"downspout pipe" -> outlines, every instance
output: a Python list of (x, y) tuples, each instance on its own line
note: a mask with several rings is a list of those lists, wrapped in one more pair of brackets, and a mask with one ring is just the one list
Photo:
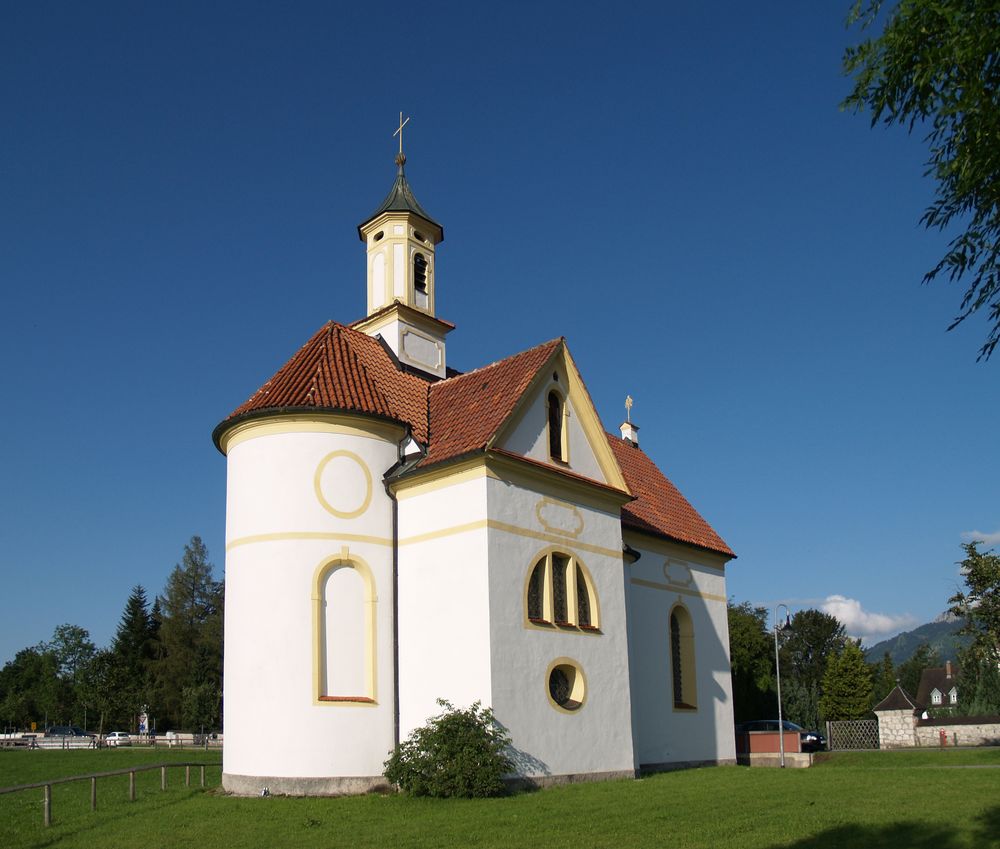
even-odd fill
[(408, 427), (398, 446), (398, 457), (396, 462), (387, 469), (383, 476), (383, 484), (385, 492), (391, 503), (392, 593), (392, 656), (393, 678), (393, 750), (398, 749), (400, 742), (399, 648), (399, 606), (398, 597), (399, 577), (398, 573), (399, 555), (399, 534), (398, 501), (391, 487), (391, 481), (394, 476), (407, 462), (406, 448), (413, 440), (411, 431)]

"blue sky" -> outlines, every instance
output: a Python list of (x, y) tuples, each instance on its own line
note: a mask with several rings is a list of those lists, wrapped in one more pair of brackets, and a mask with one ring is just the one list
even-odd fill
[(394, 177), (392, 133), (400, 110), (413, 117), (406, 130), (407, 174), (421, 203), (446, 227), (437, 262), (438, 314), (459, 326), (449, 338), (449, 364), (466, 370), (564, 334), (608, 429), (616, 429), (630, 393), (643, 446), (740, 555), (729, 571), (729, 593), (738, 600), (835, 609), (854, 633), (876, 638), (938, 615), (956, 588), (963, 533), (1000, 534), (997, 368), (974, 361), (987, 327), (981, 318), (946, 334), (961, 288), (919, 283), (947, 242), (917, 223), (932, 194), (922, 141), (837, 109), (849, 85), (840, 73), (847, 0), (841, 4), (435, 4), (394, 7), (334, 3), (36, 3), (7, 6), (0, 29), (0, 279), (3, 289), (0, 527), (0, 663), (70, 621), (107, 644), (133, 584), (158, 592), (192, 534), (202, 535), (221, 575), (224, 558), (225, 461), (209, 440), (212, 427), (263, 383), (326, 319), (352, 321), (364, 314), (364, 253), (355, 228), (383, 199)]

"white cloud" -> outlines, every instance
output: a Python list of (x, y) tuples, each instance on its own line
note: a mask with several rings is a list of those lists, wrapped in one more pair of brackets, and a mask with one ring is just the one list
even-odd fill
[(985, 532), (977, 530), (961, 532), (961, 537), (963, 541), (968, 542), (978, 541), (989, 547), (1000, 545), (1000, 530), (992, 532)]
[(820, 605), (820, 609), (838, 619), (844, 626), (849, 636), (860, 637), (868, 645), (916, 624), (916, 620), (910, 614), (894, 615), (866, 611), (858, 600), (839, 595), (829, 595)]

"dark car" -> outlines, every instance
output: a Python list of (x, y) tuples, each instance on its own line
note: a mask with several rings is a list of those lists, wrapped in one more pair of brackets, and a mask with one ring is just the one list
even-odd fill
[(61, 736), (65, 737), (85, 737), (94, 738), (95, 735), (87, 732), (76, 726), (61, 726), (55, 725), (48, 728), (45, 732), (44, 737), (51, 737)]
[[(783, 724), (785, 731), (792, 731), (800, 733), (800, 748), (802, 752), (809, 752), (824, 751), (826, 747), (826, 738), (817, 731), (809, 731), (790, 721), (784, 719)], [(753, 731), (765, 731), (778, 732), (778, 720), (773, 720), (758, 720), (742, 723), (736, 727), (737, 734), (747, 733)]]

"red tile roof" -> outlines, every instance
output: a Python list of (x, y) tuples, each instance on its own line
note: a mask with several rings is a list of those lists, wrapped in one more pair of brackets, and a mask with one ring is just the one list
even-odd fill
[(547, 363), (564, 341), (559, 338), (476, 370), (431, 385), (429, 406), (430, 426), (430, 445), (426, 456), (418, 465), (424, 467), (475, 451), (484, 449), (491, 438), (506, 420), (541, 367)]
[(622, 507), (622, 523), (626, 527), (697, 546), (732, 557), (736, 555), (645, 453), (632, 443), (611, 434), (606, 434), (629, 488), (637, 499)]
[[(486, 449), (538, 373), (566, 343), (560, 337), (487, 366), (434, 383), (402, 370), (389, 351), (375, 338), (332, 321), (324, 325), (279, 371), (217, 427), (213, 435), (217, 445), (227, 428), (243, 417), (309, 409), (353, 412), (391, 419), (410, 426), (414, 437), (428, 449), (416, 467), (420, 469)], [(731, 556), (735, 554), (645, 454), (630, 443), (608, 433), (607, 438), (635, 500), (621, 508), (624, 526)]]
[(310, 408), (361, 413), (392, 419), (411, 426), (416, 440), (427, 442), (427, 381), (398, 369), (390, 355), (376, 339), (332, 321), (326, 324), (269, 380), (216, 429), (216, 442), (227, 424), (237, 419), (257, 413), (306, 409)]

